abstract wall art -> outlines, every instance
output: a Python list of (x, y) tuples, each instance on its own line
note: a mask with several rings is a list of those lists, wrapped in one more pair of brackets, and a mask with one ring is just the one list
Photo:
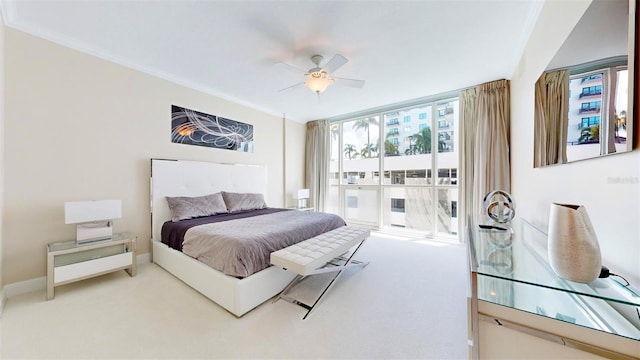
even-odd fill
[(253, 152), (253, 125), (239, 122), (218, 116), (207, 114), (177, 106), (172, 105), (171, 113), (171, 142), (176, 143), (194, 145), (245, 152)]

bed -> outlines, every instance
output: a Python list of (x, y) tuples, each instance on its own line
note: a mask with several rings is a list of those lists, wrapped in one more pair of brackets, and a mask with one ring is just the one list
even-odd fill
[[(151, 193), (152, 249), (153, 262), (160, 266), (237, 317), (241, 316), (282, 291), (296, 275), (275, 266), (269, 266), (254, 273), (224, 274), (223, 269), (217, 270), (206, 264), (162, 242), (162, 226), (173, 218), (166, 197), (184, 196), (189, 197), (201, 196), (221, 192), (266, 194), (267, 170), (264, 166), (224, 164), (194, 161), (151, 159)], [(302, 213), (292, 210), (282, 211), (296, 216)]]

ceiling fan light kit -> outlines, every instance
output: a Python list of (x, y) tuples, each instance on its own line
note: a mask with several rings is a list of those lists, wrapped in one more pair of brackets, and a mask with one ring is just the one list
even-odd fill
[[(281, 91), (293, 88), (303, 84), (307, 86), (310, 90), (318, 95), (326, 90), (329, 85), (336, 83), (347, 86), (356, 87), (361, 87), (365, 84), (363, 80), (336, 78), (330, 75), (349, 61), (341, 54), (337, 54), (332, 57), (330, 61), (322, 67), (320, 65), (324, 57), (320, 55), (312, 55), (311, 60), (316, 66), (306, 71), (299, 69), (287, 64), (282, 63), (287, 68), (304, 74), (306, 80), (288, 87), (280, 90)], [(335, 79), (339, 80), (337, 83)]]
[(328, 86), (334, 83), (334, 79), (330, 77), (323, 71), (317, 71), (319, 72), (307, 73), (307, 80), (305, 84), (310, 90), (318, 94), (326, 90)]

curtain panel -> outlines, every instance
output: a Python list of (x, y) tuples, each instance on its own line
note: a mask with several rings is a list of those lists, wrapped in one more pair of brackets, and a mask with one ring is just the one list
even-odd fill
[(510, 89), (508, 80), (499, 80), (480, 85), (474, 88), (463, 90), (460, 96), (460, 110), (462, 133), (460, 158), (463, 195), (464, 219), (460, 222), (466, 225), (466, 217), (471, 214), (479, 214), (483, 212), (483, 197), (492, 190), (503, 190), (510, 193)]
[(460, 157), (459, 161), (460, 167), (460, 181), (461, 197), (459, 205), (460, 209), (459, 214), (464, 214), (458, 220), (460, 228), (459, 234), (464, 234), (464, 229), (466, 228), (467, 214), (473, 213), (473, 189), (475, 136), (477, 125), (476, 106), (477, 88), (471, 88), (461, 91), (459, 99), (459, 119), (461, 132), (460, 133)]
[(329, 121), (325, 120), (315, 120), (307, 123), (305, 155), (305, 172), (306, 186), (310, 191), (311, 201), (311, 205), (317, 211), (324, 211), (328, 189), (328, 184), (330, 157), (330, 130)]
[(568, 115), (569, 107), (569, 73), (566, 69), (552, 72), (543, 73), (535, 85), (534, 137), (534, 167), (567, 162), (566, 148), (567, 148)]

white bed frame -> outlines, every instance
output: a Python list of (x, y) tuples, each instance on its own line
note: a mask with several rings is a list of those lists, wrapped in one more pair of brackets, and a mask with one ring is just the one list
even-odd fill
[(224, 164), (194, 161), (151, 159), (152, 258), (155, 263), (236, 316), (240, 317), (257, 306), (281, 292), (295, 276), (295, 274), (273, 266), (243, 279), (228, 276), (204, 264), (197, 260), (171, 248), (161, 242), (161, 228), (163, 223), (171, 219), (170, 211), (165, 196), (200, 196), (222, 191), (259, 193), (266, 194), (267, 184), (267, 170), (264, 166)]

